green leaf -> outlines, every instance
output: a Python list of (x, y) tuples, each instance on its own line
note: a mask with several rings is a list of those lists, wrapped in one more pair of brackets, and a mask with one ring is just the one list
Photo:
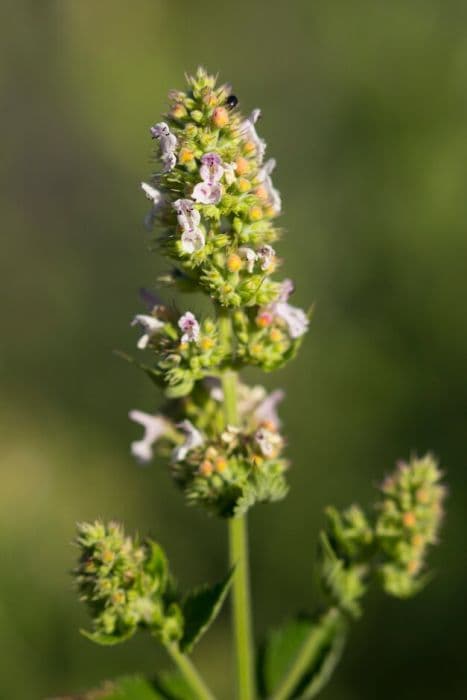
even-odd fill
[(272, 632), (263, 650), (261, 658), (260, 679), (263, 692), (261, 697), (267, 697), (274, 691), (283, 677), (314, 625), (308, 618), (290, 620), (281, 628)]
[(204, 633), (219, 613), (228, 591), (232, 582), (234, 570), (233, 568), (223, 580), (212, 586), (203, 586), (189, 593), (182, 603), (182, 610), (185, 621), (184, 635), (180, 643), (180, 647), (183, 652), (189, 652)]
[(88, 631), (81, 628), (80, 633), (88, 639), (102, 646), (113, 646), (127, 640), (133, 636), (136, 631), (136, 626), (129, 629), (123, 633), (110, 635), (103, 632), (95, 631)]
[(150, 551), (150, 555), (145, 563), (145, 570), (154, 578), (160, 580), (160, 587), (158, 591), (161, 595), (165, 590), (167, 585), (169, 569), (168, 565), (168, 561), (164, 551), (159, 544), (147, 537), (146, 542)]
[(141, 677), (137, 676), (124, 677), (116, 681), (109, 695), (102, 696), (102, 700), (168, 700), (172, 700), (170, 696), (163, 694), (152, 686), (148, 681)]
[(166, 397), (170, 399), (180, 398), (188, 394), (192, 391), (194, 384), (194, 380), (190, 379), (186, 379), (179, 383), (167, 386), (164, 391)]
[(289, 621), (280, 629), (272, 633), (263, 651), (260, 669), (260, 682), (262, 697), (268, 697), (276, 691), (306, 645), (309, 655), (308, 660), (301, 675), (297, 679), (292, 692), (288, 697), (298, 700), (310, 700), (323, 688), (330, 678), (341, 656), (346, 636), (346, 624), (336, 609), (332, 609), (316, 622), (306, 618), (300, 618)]
[(162, 693), (161, 697), (168, 700), (198, 700), (198, 696), (190, 689), (182, 675), (177, 672), (163, 672), (158, 675), (154, 685), (157, 691)]

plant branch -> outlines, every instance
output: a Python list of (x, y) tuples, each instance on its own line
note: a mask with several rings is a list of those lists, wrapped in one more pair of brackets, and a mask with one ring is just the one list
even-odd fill
[[(246, 516), (229, 519), (229, 556), (230, 566), (235, 568), (232, 586), (232, 613), (235, 648), (237, 684), (237, 696), (239, 700), (254, 700), (255, 694), (254, 656), (253, 650), (249, 574), (247, 527)], [(222, 375), (222, 385), (224, 397), (224, 412), (226, 425), (238, 426), (239, 420), (237, 401), (237, 373), (231, 370), (225, 370)], [(224, 343), (229, 346), (232, 341), (231, 319), (228, 314), (222, 311), (218, 314), (221, 336)]]
[(340, 657), (346, 629), (346, 624), (341, 612), (336, 608), (330, 608), (321, 619), (319, 624), (313, 626), (279, 686), (270, 700), (288, 700), (309, 669), (314, 666), (325, 645), (333, 640), (337, 627), (341, 627), (341, 633), (337, 632), (337, 644), (323, 665), (316, 682), (308, 688), (307, 698), (312, 698), (317, 694), (329, 679)]
[(173, 643), (171, 644), (166, 644), (165, 647), (171, 658), (183, 676), (190, 688), (196, 695), (199, 700), (215, 700), (215, 697), (208, 688), (188, 656), (187, 656), (180, 651), (178, 644)]

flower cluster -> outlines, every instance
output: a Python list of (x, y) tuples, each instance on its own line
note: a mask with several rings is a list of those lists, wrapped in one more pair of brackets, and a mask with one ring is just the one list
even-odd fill
[(142, 182), (142, 189), (151, 202), (151, 209), (146, 220), (150, 229), (157, 222), (163, 230), (159, 242), (164, 253), (223, 306), (263, 305), (272, 302), (278, 293), (278, 284), (268, 279), (280, 263), (271, 244), (279, 238), (279, 231), (273, 222), (281, 212), (281, 198), (271, 179), (275, 164), (274, 159), (264, 160), (266, 144), (257, 134), (256, 125), (262, 112), (256, 108), (247, 118), (241, 115), (227, 85), (216, 86), (215, 79), (200, 68), (195, 77), (189, 78), (188, 92), (172, 91), (169, 95), (169, 110), (164, 120), (150, 128), (150, 134), (156, 142), (155, 159), (162, 167), (155, 170), (151, 183)]
[(160, 414), (152, 415), (139, 411), (130, 411), (130, 418), (144, 427), (144, 437), (132, 443), (132, 453), (139, 462), (146, 463), (152, 459), (155, 444), (171, 443), (171, 471), (175, 481), (184, 493), (189, 504), (199, 504), (222, 517), (239, 516), (256, 502), (271, 502), (283, 498), (287, 491), (285, 475), (289, 463), (282, 456), (284, 440), (280, 433), (280, 422), (276, 407), (283, 397), (283, 391), (277, 390), (268, 395), (262, 386), (249, 387), (239, 383), (238, 391), (240, 422), (238, 426), (226, 425), (219, 419), (223, 393), (220, 382), (214, 378), (208, 378), (203, 384), (198, 386), (195, 397), (188, 397), (172, 408), (173, 418), (164, 417)]
[(426, 577), (422, 574), (428, 547), (436, 543), (439, 529), (443, 514), (443, 501), (447, 491), (440, 481), (442, 474), (437, 463), (430, 454), (420, 459), (414, 458), (408, 463), (400, 463), (396, 471), (385, 479), (381, 487), (382, 499), (378, 506), (378, 516), (375, 530), (378, 543), (385, 555), (385, 561), (379, 569), (384, 588), (389, 593), (398, 597), (407, 597), (417, 592), (424, 583)]
[(360, 612), (359, 600), (365, 591), (370, 575), (374, 572), (380, 580), (386, 593), (401, 598), (409, 597), (419, 591), (426, 583), (426, 576), (420, 575), (424, 566), (428, 546), (436, 543), (443, 512), (442, 504), (446, 491), (440, 480), (442, 475), (436, 462), (430, 454), (420, 459), (413, 458), (409, 463), (400, 463), (394, 473), (386, 478), (381, 487), (383, 499), (376, 504), (377, 515), (372, 523), (358, 506), (353, 506), (342, 513), (333, 508), (326, 509), (327, 525), (326, 531), (321, 533), (320, 545), (321, 557), (321, 575), (325, 590), (342, 610), (355, 616)]
[[(278, 500), (287, 492), (285, 474), (288, 464), (282, 455), (284, 441), (278, 431), (278, 420), (261, 417), (261, 401), (254, 407), (251, 397), (258, 394), (258, 388), (237, 387), (235, 399), (239, 406), (239, 424), (226, 425), (218, 398), (221, 388), (218, 379), (226, 372), (253, 365), (267, 371), (282, 367), (297, 351), (309, 324), (309, 315), (289, 302), (295, 287), (290, 279), (278, 281), (271, 279), (281, 262), (273, 246), (280, 233), (274, 222), (281, 211), (281, 198), (271, 179), (276, 161), (265, 159), (266, 143), (256, 132), (261, 110), (255, 109), (248, 117), (242, 115), (228, 85), (217, 86), (214, 78), (201, 69), (189, 79), (187, 92), (173, 91), (169, 94), (169, 110), (162, 120), (149, 129), (155, 144), (155, 170), (150, 181), (141, 185), (152, 206), (145, 222), (150, 229), (157, 227), (159, 248), (175, 266), (159, 280), (181, 291), (203, 291), (214, 302), (214, 316), (201, 318), (190, 309), (181, 314), (158, 303), (134, 317), (132, 324), (143, 329), (136, 346), (153, 359), (137, 363), (164, 391), (166, 398), (177, 400), (161, 414), (153, 415), (137, 410), (130, 412), (130, 418), (144, 427), (144, 437), (131, 443), (132, 454), (142, 464), (151, 460), (155, 443), (171, 455), (171, 474), (190, 502), (200, 504), (222, 516), (238, 516), (255, 502)], [(221, 329), (223, 320), (228, 322), (227, 336)], [(261, 388), (263, 403), (271, 400)]]
[(165, 641), (179, 639), (182, 633), (182, 618), (178, 605), (168, 599), (169, 581), (167, 561), (159, 545), (149, 540), (140, 543), (125, 535), (121, 526), (113, 522), (107, 524), (97, 521), (93, 523), (82, 523), (78, 525), (77, 544), (81, 552), (79, 563), (73, 574), (82, 600), (89, 605), (93, 621), (93, 631), (85, 634), (94, 641), (103, 644), (116, 644), (132, 636), (138, 628), (148, 629), (155, 635)]

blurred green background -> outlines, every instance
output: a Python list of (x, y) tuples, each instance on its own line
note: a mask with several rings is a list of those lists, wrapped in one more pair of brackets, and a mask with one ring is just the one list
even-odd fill
[[(467, 357), (466, 299), (467, 295), (467, 8), (464, 2), (350, 0), (221, 3), (103, 0), (5, 0), (1, 3), (2, 237), (0, 266), (2, 286), (1, 394), (0, 584), (1, 700), (33, 700), (94, 686), (100, 679), (133, 670), (151, 671), (166, 661), (146, 638), (112, 650), (97, 648), (78, 634), (88, 620), (74, 594), (68, 572), (73, 563), (74, 522), (99, 516), (123, 519), (128, 528), (153, 533), (169, 551), (173, 567), (185, 585), (218, 578), (225, 570), (225, 526), (184, 505), (161, 463), (143, 470), (132, 463), (127, 446), (139, 431), (126, 418), (128, 409), (156, 410), (160, 398), (143, 376), (111, 355), (114, 348), (133, 349), (136, 337), (128, 321), (140, 309), (137, 288), (152, 284), (166, 263), (147, 252), (148, 240), (141, 221), (148, 210), (138, 184), (150, 171), (148, 126), (164, 111), (167, 89), (183, 86), (183, 73), (203, 64), (232, 84), (244, 111), (262, 106), (261, 130), (279, 164), (275, 178), (285, 201), (282, 223), (287, 233), (279, 251), (287, 258), (285, 272), (298, 280), (297, 303), (316, 302), (316, 315), (298, 361), (266, 381), (288, 388), (283, 413), (293, 464), (290, 497), (274, 507), (257, 507), (250, 519), (257, 638), (297, 608), (313, 608), (313, 554), (325, 504), (369, 503), (376, 483), (398, 458), (432, 449), (445, 466), (451, 494), (441, 544), (432, 557), (436, 578), (417, 599), (403, 603), (371, 593), (338, 673), (322, 700), (462, 698), (467, 695), (464, 600), (467, 572), (465, 564)], [(231, 675), (227, 613), (195, 652), (223, 700), (230, 697)]]

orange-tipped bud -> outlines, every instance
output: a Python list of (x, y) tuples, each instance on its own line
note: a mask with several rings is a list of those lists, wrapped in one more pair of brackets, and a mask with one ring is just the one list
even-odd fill
[(226, 127), (229, 123), (229, 116), (228, 112), (225, 107), (217, 107), (214, 111), (212, 117), (213, 124), (220, 129)]

